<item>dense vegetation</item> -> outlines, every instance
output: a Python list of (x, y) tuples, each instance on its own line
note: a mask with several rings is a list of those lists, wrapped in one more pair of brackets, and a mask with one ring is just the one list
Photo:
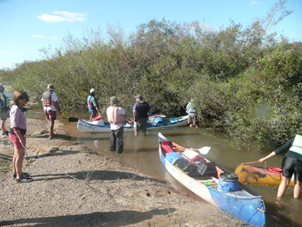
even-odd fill
[(230, 21), (228, 27), (223, 27), (218, 31), (213, 31), (196, 22), (180, 24), (162, 19), (161, 21), (153, 20), (146, 24), (139, 25), (134, 33), (126, 37), (121, 29), (108, 29), (109, 39), (105, 39), (97, 32), (93, 31), (81, 40), (68, 36), (60, 49), (45, 49), (41, 50), (45, 55), (45, 59), (41, 61), (20, 63), (14, 70), (4, 70), (0, 72), (1, 79), (7, 81), (16, 89), (23, 89), (38, 100), (48, 84), (53, 82), (65, 113), (86, 108), (86, 98), (91, 87), (95, 88), (104, 112), (108, 105), (110, 96), (115, 95), (119, 98), (120, 104), (130, 112), (136, 94), (141, 93), (154, 109), (169, 116), (183, 115), (185, 106), (192, 97), (197, 101), (200, 122), (214, 125), (228, 125), (224, 128), (230, 136), (249, 144), (254, 142), (261, 145), (274, 144), (282, 142), (301, 131), (302, 124), (301, 113), (302, 59), (302, 43), (292, 42), (271, 32), (271, 28), (292, 12), (285, 8), (286, 0), (280, 0), (270, 11), (264, 19), (257, 19), (244, 29), (242, 25)]

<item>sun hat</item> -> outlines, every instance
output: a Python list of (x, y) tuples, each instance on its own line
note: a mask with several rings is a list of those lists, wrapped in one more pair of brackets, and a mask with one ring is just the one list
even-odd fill
[(95, 89), (93, 87), (91, 90), (90, 88), (90, 93), (95, 93)]
[(54, 85), (52, 84), (48, 84), (47, 89), (50, 90), (54, 90)]
[(118, 104), (118, 100), (116, 96), (112, 96), (110, 99), (110, 105), (117, 105)]
[(136, 100), (137, 98), (141, 100), (143, 99), (143, 96), (140, 94), (139, 94), (135, 96)]

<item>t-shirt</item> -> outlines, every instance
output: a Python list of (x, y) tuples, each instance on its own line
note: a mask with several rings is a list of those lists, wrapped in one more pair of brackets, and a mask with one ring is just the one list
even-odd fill
[(295, 152), (291, 151), (290, 150), (291, 146), (292, 147), (294, 139), (296, 138), (294, 137), (292, 138), (285, 143), (280, 147), (278, 148), (274, 151), (277, 155), (283, 152), (287, 151), (287, 154), (286, 152), (285, 157), (289, 157), (296, 158), (302, 161), (302, 155), (299, 154)]
[(10, 111), (10, 127), (12, 128), (17, 127), (23, 129), (27, 129), (26, 120), (26, 118), (24, 114), (17, 105), (13, 105)]

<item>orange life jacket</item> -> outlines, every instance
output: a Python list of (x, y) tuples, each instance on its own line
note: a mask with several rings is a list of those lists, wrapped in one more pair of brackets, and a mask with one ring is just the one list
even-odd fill
[(51, 91), (48, 91), (44, 92), (42, 96), (43, 98), (43, 106), (46, 107), (51, 107), (51, 105), (54, 105), (53, 101), (51, 100), (51, 96), (52, 92)]

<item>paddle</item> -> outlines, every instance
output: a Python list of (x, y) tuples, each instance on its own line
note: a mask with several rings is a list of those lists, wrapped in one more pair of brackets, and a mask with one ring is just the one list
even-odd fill
[[(64, 119), (68, 119), (69, 122), (76, 122), (80, 119), (79, 118), (75, 117), (68, 117), (70, 118), (61, 117)], [(60, 117), (62, 116), (57, 116)]]
[(210, 152), (211, 147), (203, 147), (198, 149), (190, 148), (192, 150), (196, 150), (197, 151), (201, 154), (204, 154), (202, 155), (208, 154), (209, 150)]
[[(184, 158), (185, 157), (191, 161), (197, 166), (197, 170), (200, 175), (204, 175), (205, 171), (207, 170), (207, 166), (206, 164), (202, 162), (203, 163), (196, 163), (196, 162), (185, 155), (183, 154)], [(204, 155), (208, 153), (211, 148), (212, 147), (204, 147), (197, 149), (191, 148), (188, 150), (195, 150), (199, 152), (199, 153)]]
[[(69, 122), (76, 122), (80, 119), (79, 118), (75, 117), (68, 117), (68, 118), (61, 116), (57, 116), (58, 118), (67, 119), (68, 119)], [(31, 108), (26, 109), (28, 108), (23, 108), (24, 111), (28, 111), (29, 110), (31, 112), (38, 114), (43, 114), (44, 116), (44, 113), (33, 111), (29, 109)]]

